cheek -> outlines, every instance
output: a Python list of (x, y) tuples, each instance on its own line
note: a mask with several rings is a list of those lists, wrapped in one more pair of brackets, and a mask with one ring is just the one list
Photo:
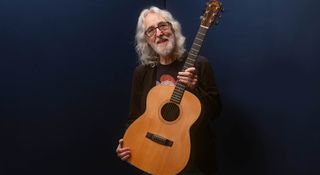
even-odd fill
[(169, 35), (174, 35), (174, 31), (175, 30), (171, 29), (167, 31), (166, 34)]
[(146, 40), (149, 45), (154, 44), (156, 39), (155, 37), (150, 37), (152, 38), (147, 38)]
[(165, 32), (164, 34), (166, 37), (170, 37), (174, 36), (174, 33), (171, 31), (167, 31), (169, 32)]

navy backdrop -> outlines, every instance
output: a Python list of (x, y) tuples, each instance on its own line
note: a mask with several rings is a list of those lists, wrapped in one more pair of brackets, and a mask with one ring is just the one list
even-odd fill
[[(137, 63), (137, 57), (134, 51), (134, 35), (136, 22), (140, 11), (147, 6), (154, 5), (167, 8), (182, 24), (183, 32), (187, 37), (187, 45), (189, 49), (199, 25), (199, 17), (205, 7), (206, 0), (194, 1), (162, 0), (134, 1), (80, 0), (76, 1), (66, 0), (35, 0), (31, 1), (13, 0), (1, 0), (0, 6), (0, 174), (8, 175), (15, 174), (131, 174), (132, 167), (116, 158), (115, 150), (118, 139), (122, 136), (127, 114), (132, 72)], [(218, 143), (217, 151), (219, 173), (228, 175), (239, 174), (253, 175), (260, 174), (272, 175), (283, 174), (320, 174), (320, 150), (320, 118), (319, 102), (320, 94), (320, 60), (320, 43), (319, 2), (315, 0), (300, 1), (296, 0), (261, 1), (249, 0), (227, 0), (223, 1), (225, 9), (220, 24), (210, 29), (200, 54), (208, 57), (214, 68), (224, 107), (221, 117), (215, 124)]]

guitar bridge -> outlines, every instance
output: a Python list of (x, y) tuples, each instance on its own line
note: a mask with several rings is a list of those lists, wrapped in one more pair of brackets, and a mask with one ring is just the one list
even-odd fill
[(171, 147), (173, 145), (173, 141), (170, 140), (158, 135), (148, 132), (147, 131), (146, 137), (151, 140), (157, 143), (162, 145)]

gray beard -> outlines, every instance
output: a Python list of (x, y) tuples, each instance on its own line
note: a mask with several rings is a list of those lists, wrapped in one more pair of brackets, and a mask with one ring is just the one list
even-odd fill
[(167, 46), (165, 48), (161, 48), (156, 44), (155, 43), (151, 44), (151, 46), (154, 50), (155, 52), (161, 56), (167, 56), (171, 54), (174, 49), (175, 45), (175, 41), (173, 36), (169, 36), (171, 37), (167, 38), (168, 40)]

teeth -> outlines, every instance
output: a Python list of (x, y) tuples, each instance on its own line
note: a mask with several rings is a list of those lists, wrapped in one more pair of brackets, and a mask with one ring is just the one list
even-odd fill
[(167, 39), (162, 39), (164, 40), (160, 40), (156, 43), (161, 43), (167, 41)]

